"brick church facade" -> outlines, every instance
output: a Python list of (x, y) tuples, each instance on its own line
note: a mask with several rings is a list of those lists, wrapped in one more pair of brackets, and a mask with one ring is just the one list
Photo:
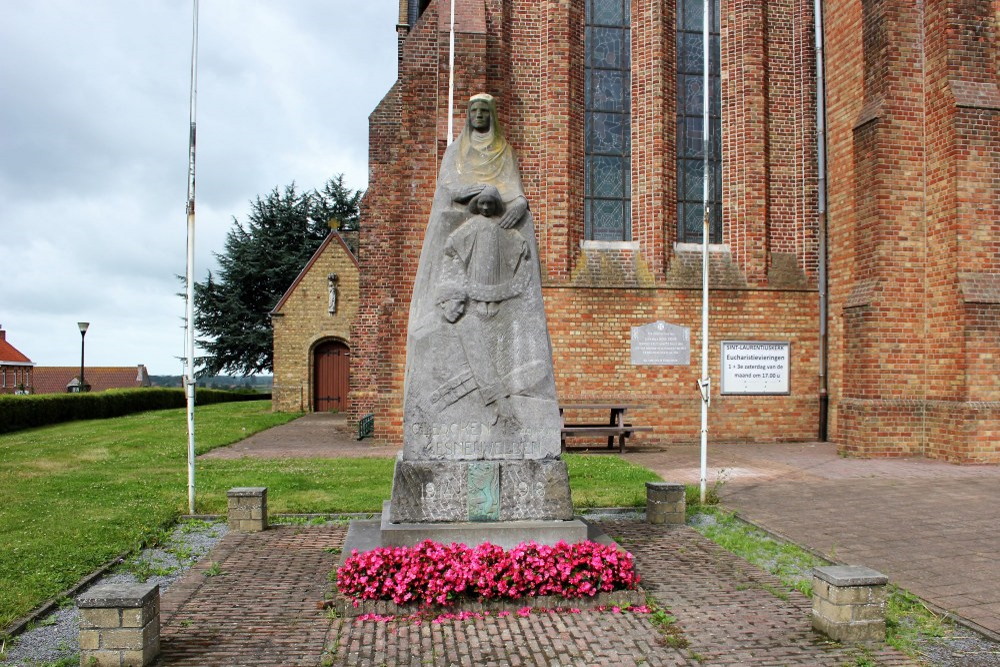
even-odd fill
[[(818, 142), (815, 26), (813, 0), (716, 0), (711, 12), (710, 113), (717, 131), (709, 145), (711, 241), (710, 369), (713, 378), (710, 438), (717, 441), (816, 440), (822, 428), (847, 453), (865, 456), (921, 455), (959, 462), (1000, 462), (1000, 93), (997, 88), (997, 18), (1000, 0), (954, 0), (920, 3), (898, 0), (825, 0), (826, 142)], [(650, 437), (664, 443), (696, 441), (700, 421), (701, 195), (701, 0), (455, 0), (455, 127), (462, 127), (467, 99), (481, 90), (495, 95), (508, 139), (518, 153), (524, 189), (534, 215), (559, 401), (614, 399), (643, 405), (633, 419), (656, 428)], [(370, 117), (370, 181), (361, 220), (358, 311), (351, 328), (351, 415), (376, 414), (376, 438), (398, 441), (402, 427), (402, 384), (410, 293), (447, 135), (450, 0), (399, 0), (399, 78)], [(789, 392), (772, 395), (724, 394), (719, 387), (721, 341), (777, 341), (790, 343)], [(691, 365), (631, 365), (630, 328), (660, 321), (691, 328)], [(818, 168), (820, 145), (827, 149), (825, 174)]]

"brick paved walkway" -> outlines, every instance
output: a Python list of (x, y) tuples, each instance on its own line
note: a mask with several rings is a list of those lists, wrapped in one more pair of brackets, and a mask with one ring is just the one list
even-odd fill
[[(330, 551), (341, 545), (346, 531), (342, 526), (279, 527), (254, 535), (229, 534), (206, 559), (167, 592), (162, 599), (162, 665), (428, 665), (841, 665), (854, 662), (855, 650), (825, 642), (809, 629), (809, 601), (794, 591), (784, 601), (769, 591), (783, 588), (779, 581), (717, 547), (689, 528), (666, 529), (627, 521), (603, 526), (635, 554), (648, 590), (679, 619), (679, 625), (690, 644), (684, 648), (667, 647), (647, 615), (595, 612), (518, 615), (437, 623), (379, 622), (329, 618), (315, 606), (329, 586), (326, 577), (338, 557)], [(879, 665), (914, 664), (889, 649), (872, 655)]]
[(345, 413), (311, 413), (285, 424), (263, 431), (230, 446), (212, 450), (198, 458), (218, 458), (229, 459), (247, 457), (267, 459), (277, 458), (394, 457), (399, 448), (376, 444), (370, 439), (356, 441), (356, 430), (350, 428)]
[[(867, 460), (839, 458), (832, 443), (711, 444), (709, 452), (710, 482), (723, 477), (722, 500), (747, 519), (838, 562), (867, 565), (888, 575), (891, 581), (923, 597), (934, 606), (957, 614), (986, 635), (1000, 639), (1000, 466), (959, 466), (922, 459)], [(355, 441), (343, 415), (313, 414), (204, 455), (210, 457), (285, 457), (394, 456), (398, 448)], [(653, 470), (669, 481), (697, 483), (700, 474), (698, 446), (663, 446), (645, 443), (631, 447), (624, 457)]]
[[(1000, 638), (1000, 466), (959, 466), (925, 459), (869, 460), (839, 458), (834, 445), (827, 443), (713, 445), (709, 451), (710, 479), (725, 479), (721, 492), (724, 504), (751, 521), (838, 562), (866, 565), (887, 574), (891, 582), (907, 589), (936, 606), (956, 614), (988, 636)], [(699, 476), (697, 447), (674, 447), (626, 454), (626, 458), (652, 469), (669, 481), (697, 483)]]
[(280, 527), (257, 534), (228, 534), (209, 555), (170, 588), (161, 598), (161, 636), (162, 664), (201, 667), (212, 665), (314, 666), (320, 663), (330, 624), (324, 611), (317, 609), (316, 602), (323, 599), (329, 573), (339, 557), (327, 550), (341, 546), (346, 528), (307, 529)]

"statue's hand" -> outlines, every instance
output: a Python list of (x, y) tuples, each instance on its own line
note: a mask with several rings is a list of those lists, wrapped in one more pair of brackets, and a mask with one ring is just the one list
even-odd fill
[(509, 205), (497, 224), (502, 228), (509, 229), (515, 226), (524, 216), (528, 209), (528, 205), (527, 200), (522, 196), (520, 196)]
[(474, 197), (481, 193), (485, 186), (485, 184), (474, 185), (468, 186), (459, 191), (457, 195), (454, 197), (454, 201), (464, 204), (469, 202)]

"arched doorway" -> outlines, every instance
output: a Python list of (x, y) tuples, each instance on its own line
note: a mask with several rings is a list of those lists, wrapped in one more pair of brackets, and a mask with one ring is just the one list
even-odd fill
[(347, 345), (340, 341), (325, 341), (316, 346), (313, 355), (313, 373), (314, 381), (313, 408), (314, 412), (346, 411), (348, 406), (350, 351)]

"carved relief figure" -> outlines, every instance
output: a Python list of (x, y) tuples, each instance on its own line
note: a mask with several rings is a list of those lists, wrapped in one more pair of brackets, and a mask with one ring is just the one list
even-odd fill
[(503, 212), (503, 202), (496, 187), (488, 185), (470, 202), (469, 210), (480, 213), (463, 224), (449, 236), (445, 246), (445, 255), (453, 261), (452, 272), (458, 274), (475, 309), (481, 316), (492, 317), (497, 313), (501, 303), (523, 293), (530, 279), (530, 272), (525, 261), (529, 255), (527, 242), (518, 230), (502, 227), (494, 217)]
[[(461, 452), (456, 458), (489, 458), (488, 451), (517, 451), (497, 444), (533, 442), (532, 457), (557, 458), (559, 453), (559, 424), (548, 334), (545, 321), (534, 227), (513, 152), (498, 123), (494, 98), (482, 94), (471, 97), (465, 128), (445, 152), (413, 290), (410, 313), (404, 397), (404, 458), (443, 458), (442, 452)], [(445, 442), (447, 427), (464, 433), (460, 443)]]

